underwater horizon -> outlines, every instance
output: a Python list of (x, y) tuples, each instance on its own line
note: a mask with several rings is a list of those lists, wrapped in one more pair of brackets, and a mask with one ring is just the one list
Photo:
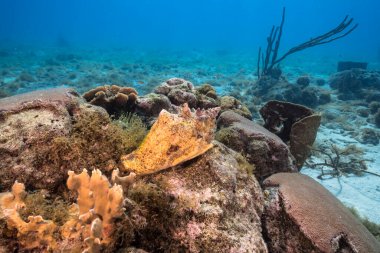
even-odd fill
[(310, 50), (325, 56), (346, 57), (352, 60), (377, 61), (379, 57), (380, 28), (377, 11), (378, 3), (373, 0), (366, 0), (358, 2), (353, 0), (332, 2), (327, 0), (302, 2), (303, 1), (250, 1), (242, 0), (174, 1), (170, 0), (156, 1), (145, 0), (139, 1), (70, 1), (13, 1), (5, 0), (0, 3), (0, 40), (2, 44), (15, 46), (24, 44), (38, 46), (59, 46), (59, 41), (64, 40), (69, 45), (82, 47), (121, 48), (125, 47), (154, 49), (223, 50), (223, 49), (257, 51), (258, 47), (264, 44), (271, 26), (280, 22), (282, 8), (287, 7), (286, 24), (284, 30), (284, 37), (281, 45), (283, 50), (293, 45), (331, 29), (347, 15), (355, 18), (355, 22), (361, 26), (347, 38)]
[(380, 2), (373, 0), (313, 0), (307, 1), (285, 0), (138, 0), (66, 0), (1, 0), (0, 5), (0, 252), (152, 252), (380, 252)]

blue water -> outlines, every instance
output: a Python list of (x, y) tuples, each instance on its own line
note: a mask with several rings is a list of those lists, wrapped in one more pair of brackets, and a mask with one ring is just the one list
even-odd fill
[(240, 49), (256, 51), (259, 45), (265, 45), (265, 39), (272, 25), (280, 22), (282, 6), (288, 7), (282, 47), (284, 49), (334, 27), (347, 14), (355, 18), (356, 22), (360, 24), (359, 29), (343, 40), (311, 50), (330, 57), (337, 56), (358, 60), (375, 61), (379, 58), (380, 32), (379, 1), (373, 0), (335, 0), (290, 1), (268, 0), (264, 1), (244, 0), (143, 0), (136, 1), (126, 0), (66, 0), (1, 0), (0, 5), (0, 40), (5, 41), (29, 43), (40, 45), (51, 45), (60, 37), (75, 45), (94, 47), (124, 46), (149, 48), (224, 49)]

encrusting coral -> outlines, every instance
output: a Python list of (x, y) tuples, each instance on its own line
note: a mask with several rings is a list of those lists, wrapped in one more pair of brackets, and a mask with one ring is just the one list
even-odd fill
[(206, 110), (199, 110), (192, 112), (186, 103), (180, 110), (179, 114), (172, 114), (163, 109), (157, 120), (152, 127), (150, 131), (139, 148), (130, 154), (120, 157), (125, 170), (134, 172), (138, 175), (150, 174), (179, 164), (203, 154), (213, 146), (212, 142), (215, 125), (215, 119), (221, 109), (218, 107)]
[[(91, 177), (84, 168), (82, 173), (76, 174), (72, 171), (68, 171), (69, 177), (66, 183), (69, 189), (78, 193), (77, 204), (73, 204), (69, 209), (70, 214), (68, 218), (62, 226), (57, 225), (54, 221), (48, 220), (44, 220), (42, 216), (28, 216), (29, 222), (25, 222), (19, 212), (25, 207), (24, 199), (26, 195), (25, 188), (23, 184), (16, 182), (9, 193), (2, 193), (0, 196), (0, 218), (5, 220), (9, 229), (17, 229), (17, 238), (21, 247), (28, 250), (35, 249), (39, 249), (48, 251), (61, 250), (67, 250), (71, 252), (100, 252), (103, 246), (111, 244), (114, 240), (113, 236), (116, 228), (115, 219), (121, 217), (124, 213), (123, 205), (124, 201), (123, 189), (121, 185), (115, 184), (111, 187), (107, 178), (98, 170), (93, 170)], [(133, 181), (134, 177), (132, 176), (127, 180), (130, 185)], [(118, 171), (114, 174), (122, 181), (122, 177), (118, 177)]]

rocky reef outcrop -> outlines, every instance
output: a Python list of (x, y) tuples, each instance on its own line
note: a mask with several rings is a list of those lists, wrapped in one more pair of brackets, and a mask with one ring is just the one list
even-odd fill
[(28, 185), (33, 184), (34, 187), (48, 188), (53, 185), (57, 185), (57, 181), (61, 182), (65, 176), (66, 172), (51, 170), (51, 167), (35, 167), (38, 162), (38, 155), (41, 151), (53, 138), (67, 136), (70, 132), (72, 127), (71, 116), (75, 110), (79, 109), (79, 95), (70, 89), (51, 89), (53, 90), (38, 91), (6, 98), (0, 100), (0, 184), (3, 189), (9, 189), (16, 179)]
[(207, 84), (197, 87), (196, 87), (190, 82), (184, 79), (178, 78), (171, 78), (164, 82), (154, 89), (154, 92), (138, 98), (136, 108), (136, 113), (145, 118), (148, 117), (148, 121), (153, 119), (158, 116), (159, 112), (164, 109), (170, 112), (176, 112), (180, 111), (178, 107), (187, 102), (189, 108), (196, 109), (198, 108), (203, 109), (208, 109), (217, 107), (221, 107), (221, 112), (231, 110), (249, 119), (252, 119), (252, 114), (246, 105), (234, 97), (228, 96), (219, 97), (216, 92), (216, 91), (211, 85)]
[(53, 189), (63, 184), (69, 170), (77, 171), (83, 168), (103, 169), (107, 168), (112, 169), (118, 162), (122, 153), (132, 151), (142, 140), (145, 134), (143, 125), (137, 125), (128, 133), (124, 131), (120, 125), (112, 123), (107, 112), (101, 107), (88, 104), (76, 93), (71, 89), (49, 89), (5, 98), (0, 101), (0, 145), (0, 186), (7, 190), (17, 179), (29, 188), (36, 189)]
[(280, 78), (274, 78), (270, 76), (263, 76), (256, 81), (254, 85), (247, 90), (247, 95), (253, 95), (255, 99), (259, 102), (265, 102), (271, 100), (277, 100), (289, 102), (299, 104), (313, 108), (330, 102), (331, 96), (328, 90), (324, 89), (317, 83), (322, 81), (320, 80), (312, 80), (315, 82), (315, 86), (310, 86), (311, 80), (308, 76), (302, 76), (297, 79), (296, 83), (292, 83), (288, 81), (285, 77), (281, 76)]
[(338, 93), (338, 98), (342, 100), (360, 99), (364, 99), (368, 102), (379, 101), (380, 95), (380, 73), (377, 71), (370, 71), (362, 69), (350, 69), (352, 70), (347, 70), (336, 73), (330, 77), (329, 83), (332, 89), (337, 89)]
[(267, 178), (264, 182), (265, 208), (263, 218), (265, 238), (268, 238), (267, 243), (270, 252), (376, 252), (380, 252), (380, 244), (359, 221), (355, 218), (353, 214), (330, 193), (318, 183), (307, 176), (296, 173), (280, 173)]
[(263, 208), (263, 198), (260, 186), (253, 175), (251, 166), (237, 153), (219, 143), (215, 143), (216, 146), (194, 161), (176, 168), (146, 177), (141, 181), (137, 181), (130, 191), (129, 196), (139, 207), (143, 216), (134, 216), (136, 220), (142, 219), (136, 232), (138, 236), (135, 246), (150, 252), (267, 252), (267, 248), (261, 233), (261, 216)]

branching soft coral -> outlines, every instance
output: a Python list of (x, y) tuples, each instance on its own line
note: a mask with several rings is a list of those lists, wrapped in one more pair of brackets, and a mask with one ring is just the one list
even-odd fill
[(343, 175), (353, 174), (359, 176), (363, 175), (365, 173), (377, 176), (380, 176), (379, 174), (372, 172), (367, 170), (366, 162), (372, 160), (368, 160), (362, 157), (363, 152), (354, 145), (350, 145), (344, 148), (341, 148), (335, 145), (331, 144), (331, 146), (324, 146), (322, 145), (318, 148), (312, 149), (315, 154), (322, 156), (324, 161), (319, 163), (315, 163), (310, 160), (307, 163), (308, 166), (314, 169), (321, 169), (321, 174), (317, 177), (320, 179), (326, 179), (326, 177), (339, 177)]
[[(42, 216), (28, 216), (29, 222), (25, 222), (20, 214), (21, 209), (25, 207), (24, 199), (26, 195), (24, 185), (16, 182), (12, 188), (12, 192), (0, 194), (0, 218), (5, 219), (9, 228), (17, 230), (17, 238), (21, 247), (25, 249), (58, 250), (66, 250), (72, 252), (101, 252), (102, 247), (109, 245), (114, 241), (114, 237), (116, 226), (115, 219), (122, 217), (124, 214), (124, 198), (122, 186), (115, 183), (112, 187), (106, 177), (98, 170), (94, 170), (90, 177), (86, 169), (79, 174), (69, 171), (69, 177), (67, 181), (67, 185), (69, 189), (78, 193), (77, 203), (68, 208), (69, 216), (62, 226), (57, 225), (54, 221), (48, 220), (44, 220)], [(134, 176), (132, 175), (126, 180), (129, 184), (133, 183)], [(118, 176), (118, 172), (115, 172), (113, 176), (123, 182), (122, 177)]]

